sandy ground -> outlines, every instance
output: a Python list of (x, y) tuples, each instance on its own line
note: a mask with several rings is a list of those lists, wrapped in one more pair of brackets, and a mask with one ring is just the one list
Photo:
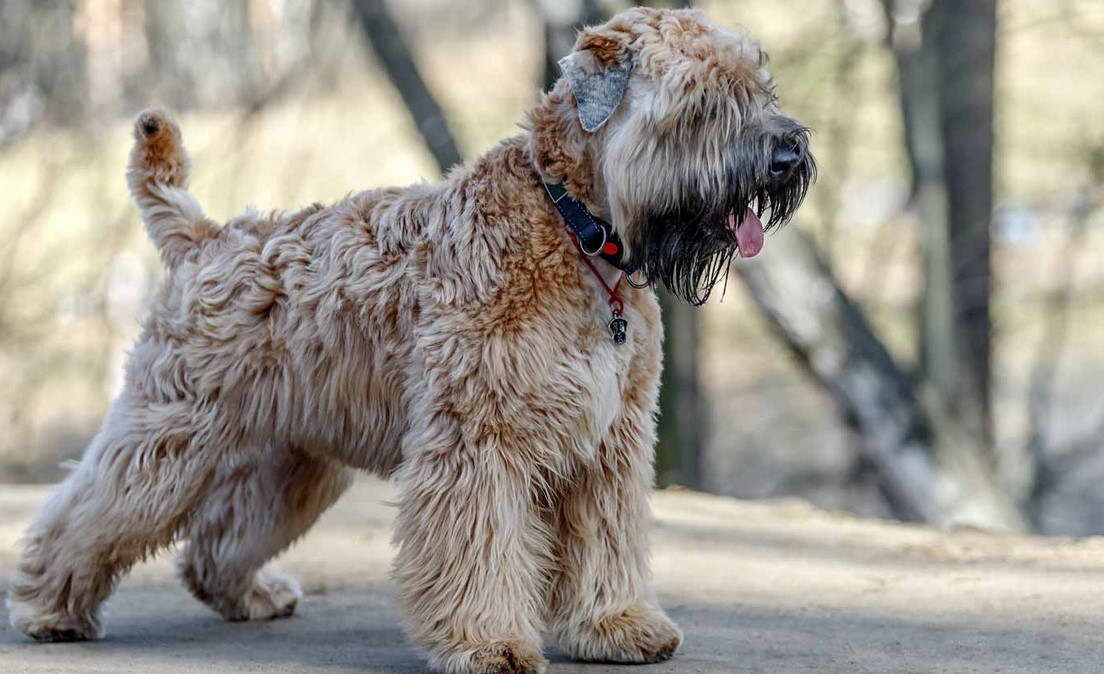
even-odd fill
[[(632, 671), (669, 672), (1104, 672), (1104, 639), (1099, 628), (1104, 609), (1104, 541), (999, 536), (973, 531), (944, 532), (823, 512), (799, 502), (745, 502), (681, 491), (656, 493), (655, 569), (661, 600), (686, 633), (685, 645), (673, 661)], [(307, 594), (295, 618), (272, 622), (228, 625), (190, 598), (172, 578), (168, 554), (139, 567), (124, 581), (107, 610), (108, 638), (96, 643), (45, 645), (29, 644), (8, 627), (6, 611), (0, 607), (0, 672), (269, 672), (330, 671), (423, 672), (423, 665), (401, 632), (387, 571), (393, 551), (389, 545), (392, 486), (364, 479), (333, 509), (305, 540), (281, 559), (278, 565), (299, 575)], [(0, 576), (6, 578), (19, 532), (45, 494), (44, 488), (0, 485)], [(624, 667), (573, 663), (549, 644), (553, 673), (630, 671)]]

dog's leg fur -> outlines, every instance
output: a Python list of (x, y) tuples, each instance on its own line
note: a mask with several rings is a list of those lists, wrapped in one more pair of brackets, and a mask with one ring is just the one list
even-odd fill
[(512, 447), (487, 446), (477, 455), (457, 452), (459, 429), (427, 426), (418, 438), (423, 444), (401, 469), (398, 477), (403, 485), (394, 539), (401, 545), (394, 567), (409, 636), (426, 652), (432, 669), (450, 674), (475, 673), (542, 673), (548, 663), (541, 654), (541, 618), (549, 545), (547, 528), (534, 510), (531, 480), (524, 467), (510, 462), (525, 454)]
[[(651, 597), (647, 534), (651, 519), (649, 496), (655, 478), (652, 463), (656, 424), (651, 412), (655, 407), (661, 355), (658, 333), (654, 342), (635, 360), (629, 373), (622, 412), (599, 449), (597, 466), (584, 468), (572, 479), (553, 518), (556, 535), (556, 573), (549, 596), (549, 626), (562, 645), (574, 657), (581, 660), (635, 663), (650, 663), (669, 659), (680, 645), (682, 634)], [(646, 320), (659, 322), (659, 315), (652, 304)]]
[(181, 578), (195, 597), (229, 620), (259, 620), (290, 616), (303, 596), (297, 580), (263, 565), (308, 530), (322, 513), (340, 497), (351, 483), (351, 472), (339, 464), (298, 451), (269, 449), (257, 463), (225, 470), (216, 479), (216, 483), (187, 527), (190, 541), (178, 557), (178, 568)]
[(550, 628), (566, 651), (575, 659), (601, 662), (652, 663), (669, 659), (681, 644), (681, 632), (650, 597), (650, 580), (646, 533), (650, 514), (648, 498), (652, 475), (650, 460), (642, 450), (652, 445), (637, 445), (632, 428), (635, 422), (621, 421), (619, 439), (629, 444), (605, 444), (600, 450), (601, 469), (581, 472), (560, 507), (558, 551), (559, 570), (550, 597)]
[(208, 450), (208, 441), (218, 440), (210, 410), (186, 402), (153, 404), (124, 393), (114, 404), (78, 466), (57, 489), (28, 530), (8, 594), (11, 623), (17, 629), (40, 641), (71, 641), (102, 637), (100, 606), (113, 589), (118, 577), (137, 561), (171, 542), (193, 504), (201, 497), (222, 454)]

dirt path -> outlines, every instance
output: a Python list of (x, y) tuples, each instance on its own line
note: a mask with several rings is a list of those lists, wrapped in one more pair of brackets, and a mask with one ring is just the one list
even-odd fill
[[(1104, 672), (1104, 539), (1056, 540), (962, 532), (947, 534), (924, 528), (860, 520), (791, 502), (751, 503), (684, 492), (661, 492), (654, 497), (657, 522), (655, 557), (657, 582), (663, 603), (686, 632), (686, 643), (672, 662), (643, 668), (575, 664), (551, 647), (552, 672), (957, 672)], [(96, 643), (47, 645), (28, 644), (8, 627), (6, 611), (0, 607), (0, 672), (270, 672), (328, 671), (423, 672), (422, 663), (401, 634), (388, 575), (391, 509), (380, 503), (394, 496), (392, 487), (365, 479), (278, 565), (299, 575), (307, 594), (295, 619), (255, 624), (225, 624), (189, 597), (172, 578), (167, 555), (137, 569), (125, 580), (107, 611), (108, 638)], [(12, 564), (14, 540), (46, 492), (41, 488), (0, 485), (0, 579)]]

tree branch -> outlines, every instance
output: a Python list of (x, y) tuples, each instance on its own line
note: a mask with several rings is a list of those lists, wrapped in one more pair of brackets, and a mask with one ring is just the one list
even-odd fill
[[(1091, 194), (1084, 194), (1079, 199), (1070, 217), (1071, 227), (1062, 250), (1056, 258), (1059, 269), (1055, 271), (1059, 279), (1057, 289), (1046, 299), (1044, 331), (1029, 377), (1027, 405), (1029, 426), (1027, 442), (1027, 454), (1033, 463), (1034, 473), (1028, 504), (1029, 511), (1037, 515), (1043, 499), (1055, 486), (1062, 472), (1055, 463), (1058, 455), (1049, 444), (1051, 440), (1050, 426), (1053, 415), (1053, 401), (1056, 385), (1058, 367), (1068, 336), (1078, 270), (1087, 248), (1084, 243), (1088, 230), (1088, 223), (1097, 206)], [(1083, 441), (1074, 444), (1074, 449), (1087, 443)], [(1069, 463), (1070, 456), (1065, 456), (1061, 463)], [(1091, 441), (1092, 433), (1085, 439)], [(1095, 440), (1099, 447), (1100, 438)]]
[(368, 43), (388, 77), (400, 94), (420, 134), (442, 172), (463, 160), (442, 110), (429, 90), (416, 66), (412, 52), (404, 38), (402, 31), (390, 13), (384, 0), (354, 0), (353, 7)]
[(883, 492), (896, 517), (942, 525), (963, 522), (996, 529), (1018, 531), (1028, 528), (1024, 518), (995, 480), (985, 461), (983, 449), (975, 437), (962, 430), (940, 404), (938, 396), (918, 396), (908, 375), (901, 369), (870, 326), (858, 306), (848, 298), (807, 236), (795, 230), (773, 239), (769, 262), (745, 263), (735, 267), (770, 324), (808, 374), (831, 394), (846, 418), (853, 420), (861, 435), (863, 456), (880, 471)]

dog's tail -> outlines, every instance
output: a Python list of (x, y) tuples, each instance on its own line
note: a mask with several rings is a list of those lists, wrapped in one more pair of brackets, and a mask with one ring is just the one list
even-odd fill
[(168, 268), (173, 269), (204, 241), (217, 235), (219, 226), (204, 215), (203, 210), (193, 196), (186, 191), (190, 170), (190, 160), (183, 146), (179, 127), (167, 113), (158, 109), (147, 109), (138, 116), (134, 125), (134, 146), (131, 152), (127, 172), (127, 180), (130, 192), (139, 208), (150, 237)]

